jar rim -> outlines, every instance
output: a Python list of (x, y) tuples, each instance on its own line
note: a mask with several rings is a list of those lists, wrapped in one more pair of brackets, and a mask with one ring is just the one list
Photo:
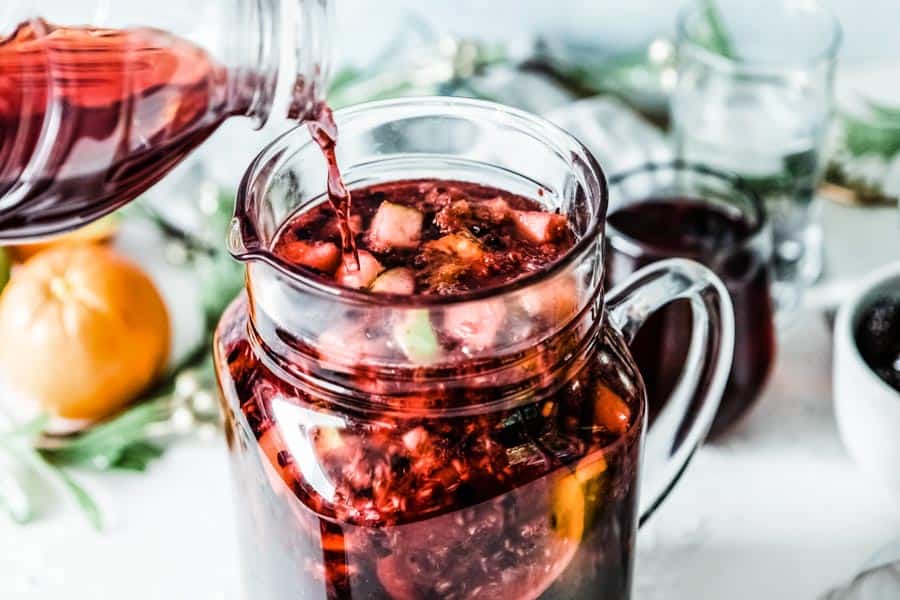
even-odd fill
[(502, 120), (562, 151), (570, 162), (577, 158), (586, 167), (583, 181), (588, 199), (597, 205), (584, 232), (564, 255), (546, 267), (503, 284), (446, 296), (421, 294), (409, 296), (390, 294), (374, 294), (329, 283), (279, 257), (264, 244), (251, 212), (252, 203), (258, 199), (258, 193), (265, 194), (277, 172), (273, 162), (285, 159), (288, 152), (292, 155), (315, 143), (310, 137), (298, 145), (296, 138), (301, 124), (280, 135), (261, 151), (246, 170), (238, 189), (234, 215), (228, 237), (229, 250), (234, 258), (245, 263), (259, 261), (274, 269), (292, 283), (310, 292), (351, 303), (400, 307), (443, 306), (486, 299), (517, 291), (550, 279), (563, 271), (586, 254), (603, 233), (608, 202), (608, 188), (606, 176), (591, 152), (576, 138), (558, 126), (534, 114), (497, 103), (481, 100), (435, 96), (431, 97), (411, 97), (364, 103), (335, 111), (334, 116), (337, 123), (375, 112), (404, 109), (418, 115), (436, 114), (440, 112), (480, 119)]

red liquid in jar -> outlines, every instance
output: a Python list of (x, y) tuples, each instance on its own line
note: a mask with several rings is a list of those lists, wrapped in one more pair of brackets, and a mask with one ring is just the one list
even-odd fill
[(140, 28), (123, 30), (76, 27), (58, 27), (37, 18), (21, 25), (0, 44), (0, 240), (45, 235), (82, 225), (131, 200), (155, 183), (212, 133), (226, 117), (245, 112), (246, 106), (230, 105), (227, 72), (197, 46), (159, 30)]
[[(514, 406), (436, 415), (413, 410), (358, 411), (336, 407), (328, 396), (288, 381), (259, 358), (248, 337), (246, 307), (241, 300), (223, 318), (216, 352), (227, 405), (227, 428), (239, 484), (242, 541), (255, 592), (269, 598), (387, 599), (450, 598), (483, 599), (618, 599), (626, 596), (630, 587), (642, 394), (622, 382), (639, 381), (619, 336), (606, 327), (591, 358), (569, 358), (572, 371), (553, 390)], [(443, 181), (400, 181), (353, 190), (354, 212), (349, 222), (359, 251), (360, 269), (350, 269), (340, 260), (341, 228), (331, 207), (324, 203), (287, 221), (272, 248), (276, 254), (322, 280), (379, 293), (453, 295), (503, 285), (531, 271), (545, 270), (571, 248), (575, 238), (564, 217), (546, 212), (532, 200), (481, 185)], [(553, 319), (552, 298), (539, 299), (530, 309), (499, 296), (502, 310), (486, 311), (461, 336), (441, 335), (435, 340), (444, 356), (459, 358), (458, 384), (404, 399), (405, 407), (433, 409), (480, 405), (491, 400), (490, 387), (466, 387), (470, 377), (503, 377), (493, 364), (466, 371), (466, 346), (474, 337), (484, 347), (505, 342), (510, 318)], [(359, 352), (360, 366), (346, 374), (355, 389), (390, 394), (390, 385), (371, 374), (363, 364), (368, 349), (398, 343), (397, 332), (363, 316), (351, 323), (334, 323), (341, 352)], [(565, 337), (535, 341), (521, 367), (540, 374), (569, 354), (576, 340)], [(334, 344), (326, 333), (310, 350), (319, 357), (300, 366), (310, 379), (325, 378)], [(276, 331), (276, 338), (294, 345), (289, 331)], [(437, 330), (451, 332), (446, 311)]]
[[(704, 202), (687, 198), (655, 198), (618, 209), (609, 215), (607, 223), (639, 244), (637, 252), (630, 256), (609, 247), (607, 253), (609, 279), (615, 284), (643, 266), (667, 257), (688, 257), (706, 264), (723, 280), (731, 296), (735, 315), (735, 349), (731, 373), (710, 433), (711, 437), (719, 436), (747, 412), (762, 391), (775, 357), (774, 316), (770, 293), (770, 278), (767, 259), (744, 242), (753, 234), (753, 225), (749, 221)], [(662, 408), (677, 383), (689, 345), (692, 328), (691, 308), (684, 302), (676, 302), (652, 315), (638, 333), (631, 350), (646, 384), (651, 421)]]

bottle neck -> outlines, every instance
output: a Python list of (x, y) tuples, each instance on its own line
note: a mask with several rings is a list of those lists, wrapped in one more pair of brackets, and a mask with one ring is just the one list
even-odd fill
[(330, 72), (333, 13), (333, 2), (329, 0), (238, 0), (231, 31), (242, 32), (231, 44), (227, 64), (229, 71), (229, 91), (233, 113), (251, 117), (260, 129), (270, 117), (302, 121), (308, 119), (325, 97)]

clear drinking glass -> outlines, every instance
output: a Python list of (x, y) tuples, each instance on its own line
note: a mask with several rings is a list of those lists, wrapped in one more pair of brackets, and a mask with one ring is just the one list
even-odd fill
[[(436, 178), (476, 183), (518, 193), (566, 214), (578, 238), (573, 248), (557, 263), (501, 286), (448, 296), (375, 295), (326, 283), (271, 251), (284, 221), (324, 201), (325, 164), (304, 128), (289, 132), (270, 145), (249, 168), (241, 185), (229, 246), (247, 266), (246, 291), (223, 316), (216, 334), (215, 357), (230, 450), (247, 597), (273, 600), (463, 598), (623, 600), (630, 597), (635, 531), (673, 485), (710, 425), (730, 367), (733, 344), (733, 314), (726, 289), (709, 269), (684, 259), (661, 262), (639, 271), (611, 291), (604, 290), (603, 245), (607, 198), (606, 178), (589, 152), (575, 139), (539, 117), (491, 103), (445, 98), (418, 98), (362, 105), (335, 113), (341, 137), (336, 156), (350, 188), (405, 179)], [(626, 347), (644, 321), (662, 306), (681, 297), (691, 304), (694, 321), (684, 376), (665, 412), (646, 436), (645, 388)], [(462, 354), (431, 349), (427, 356), (392, 331), (425, 328), (437, 340), (446, 340), (458, 315), (500, 315), (502, 336)], [(693, 423), (684, 433), (679, 426), (695, 408)]]
[[(701, 166), (675, 162), (645, 165), (610, 176), (610, 203), (607, 228), (607, 280), (615, 285), (642, 267), (669, 258), (687, 258), (704, 264), (719, 276), (730, 293), (735, 313), (735, 349), (731, 373), (709, 436), (714, 439), (725, 433), (748, 412), (763, 390), (775, 359), (776, 341), (771, 285), (772, 236), (760, 199), (736, 177)], [(674, 303), (653, 315), (641, 329), (630, 348), (647, 387), (650, 423), (660, 413), (678, 381), (689, 343), (688, 332), (692, 323), (689, 307), (682, 303)]]
[(692, 3), (681, 16), (678, 33), (678, 81), (671, 107), (677, 155), (686, 161), (705, 164), (736, 173), (764, 199), (774, 235), (775, 299), (783, 315), (798, 305), (804, 286), (816, 279), (822, 272), (822, 234), (815, 210), (814, 195), (825, 165), (823, 154), (832, 108), (834, 66), (842, 34), (838, 20), (829, 9), (812, 0), (699, 0)]

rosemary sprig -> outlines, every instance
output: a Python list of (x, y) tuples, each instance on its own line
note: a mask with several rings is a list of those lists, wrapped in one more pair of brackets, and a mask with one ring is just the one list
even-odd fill
[[(69, 473), (50, 462), (33, 444), (33, 440), (38, 432), (46, 425), (48, 418), (42, 415), (0, 437), (0, 450), (15, 460), (30, 474), (45, 483), (63, 489), (80, 508), (94, 528), (100, 530), (103, 522), (99, 507), (91, 496)], [(15, 521), (25, 523), (33, 519), (35, 515), (34, 503), (29, 492), (29, 486), (17, 477), (4, 478), (4, 484), (0, 490), (0, 502)]]
[(862, 116), (846, 113), (842, 115), (844, 137), (843, 142), (844, 146), (852, 155), (875, 154), (887, 159), (900, 153), (900, 108), (892, 108), (881, 105), (874, 105), (870, 104), (872, 108), (872, 115)]
[(709, 50), (726, 58), (736, 58), (735, 50), (730, 36), (722, 21), (720, 12), (715, 0), (702, 0), (701, 3), (706, 27), (705, 36), (700, 41)]

